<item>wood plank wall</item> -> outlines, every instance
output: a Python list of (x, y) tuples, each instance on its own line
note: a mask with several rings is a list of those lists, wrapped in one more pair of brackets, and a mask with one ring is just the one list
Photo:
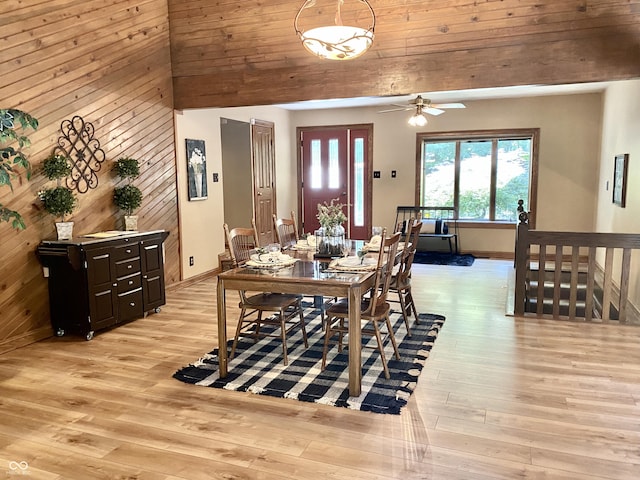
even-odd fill
[(24, 109), (40, 120), (40, 128), (31, 137), (33, 143), (28, 152), (36, 173), (28, 183), (23, 176), (15, 181), (13, 194), (6, 186), (0, 188), (0, 202), (22, 213), (28, 226), (24, 231), (16, 232), (6, 223), (0, 223), (0, 352), (49, 336), (52, 332), (49, 322), (47, 284), (35, 255), (35, 248), (42, 239), (55, 237), (54, 219), (40, 209), (36, 194), (39, 189), (51, 184), (37, 170), (57, 142), (61, 121), (78, 115), (94, 125), (96, 136), (106, 154), (107, 160), (98, 174), (99, 187), (79, 196), (79, 206), (72, 219), (75, 223), (74, 233), (80, 234), (120, 228), (121, 214), (112, 204), (113, 189), (117, 182), (111, 171), (111, 163), (122, 155), (141, 160), (141, 176), (134, 182), (142, 189), (144, 196), (139, 222), (140, 230), (165, 229), (171, 232), (165, 246), (167, 284), (180, 280), (178, 221), (168, 11), (166, 0), (30, 0), (3, 0), (0, 15), (0, 64), (2, 68), (0, 87), (0, 107)]
[[(304, 50), (294, 32), (293, 19), (303, 0), (244, 1), (169, 0), (175, 108), (216, 107), (269, 104), (314, 99), (407, 94), (420, 92), (518, 85), (575, 83), (640, 77), (640, 1), (634, 0), (495, 0), (407, 1), (371, 0), (377, 19), (374, 45), (363, 57), (346, 62), (334, 62), (318, 59)], [(336, 0), (317, 0), (318, 12), (324, 4), (332, 22)], [(310, 9), (301, 16), (301, 26), (310, 26), (314, 12)]]

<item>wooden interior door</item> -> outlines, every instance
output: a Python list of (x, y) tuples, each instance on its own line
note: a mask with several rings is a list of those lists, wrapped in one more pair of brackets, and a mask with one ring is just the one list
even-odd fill
[(371, 225), (371, 170), (370, 153), (372, 129), (369, 125), (358, 128), (342, 127), (328, 128), (324, 127), (299, 129), (301, 162), (301, 207), (302, 215), (301, 222), (305, 232), (312, 232), (320, 227), (316, 216), (318, 204), (336, 199), (347, 206), (344, 210), (348, 220), (345, 226), (348, 238), (358, 239), (370, 239)]
[(273, 216), (277, 212), (276, 203), (275, 161), (274, 142), (274, 123), (252, 119), (251, 124), (252, 152), (252, 163), (254, 187), (254, 216), (260, 245), (264, 246), (273, 242), (275, 238), (274, 233)]

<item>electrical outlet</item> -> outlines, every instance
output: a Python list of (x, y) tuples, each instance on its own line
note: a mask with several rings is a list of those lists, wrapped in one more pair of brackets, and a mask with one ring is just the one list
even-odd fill
[(194, 258), (195, 257), (191, 256), (189, 258), (189, 266), (194, 266)]
[(379, 171), (374, 171), (373, 174), (373, 178), (381, 178), (381, 172)]
[(218, 182), (219, 180), (219, 174), (217, 173), (213, 173), (213, 182)]

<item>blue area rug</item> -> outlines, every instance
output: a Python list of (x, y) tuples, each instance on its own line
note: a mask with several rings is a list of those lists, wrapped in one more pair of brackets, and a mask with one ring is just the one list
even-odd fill
[(392, 313), (391, 319), (399, 349), (401, 360), (395, 360), (389, 339), (385, 344), (385, 354), (389, 362), (390, 380), (385, 379), (379, 353), (375, 349), (366, 347), (375, 345), (375, 338), (363, 336), (362, 361), (363, 365), (362, 394), (358, 397), (348, 397), (348, 349), (344, 348), (342, 353), (338, 353), (336, 343), (330, 345), (325, 372), (320, 370), (324, 337), (321, 327), (320, 310), (309, 308), (304, 311), (310, 348), (305, 349), (299, 329), (289, 333), (288, 341), (289, 366), (284, 366), (282, 362), (282, 347), (280, 339), (266, 338), (255, 343), (250, 339), (240, 339), (234, 359), (230, 361), (228, 376), (224, 379), (219, 379), (217, 348), (192, 364), (177, 371), (173, 377), (186, 383), (304, 401), (379, 413), (399, 414), (415, 387), (419, 375), (446, 317), (432, 314), (419, 314), (420, 326), (410, 317), (413, 337), (407, 337), (403, 319), (399, 312)]
[(425, 264), (440, 265), (465, 266), (469, 266), (473, 265), (475, 258), (472, 254), (453, 254), (446, 252), (422, 252), (418, 251), (415, 255), (414, 260), (415, 263)]

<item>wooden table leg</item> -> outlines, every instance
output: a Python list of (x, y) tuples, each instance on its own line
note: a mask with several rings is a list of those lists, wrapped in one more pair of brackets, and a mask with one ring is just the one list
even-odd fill
[(349, 309), (348, 334), (349, 338), (349, 396), (359, 396), (361, 392), (362, 369), (361, 364), (361, 331), (360, 308), (362, 297), (361, 286), (353, 286), (349, 291), (348, 299)]
[(226, 311), (225, 292), (224, 281), (218, 276), (217, 289), (217, 306), (218, 328), (218, 337), (219, 347), (218, 351), (219, 369), (220, 378), (226, 378), (228, 371), (227, 340), (226, 329)]

